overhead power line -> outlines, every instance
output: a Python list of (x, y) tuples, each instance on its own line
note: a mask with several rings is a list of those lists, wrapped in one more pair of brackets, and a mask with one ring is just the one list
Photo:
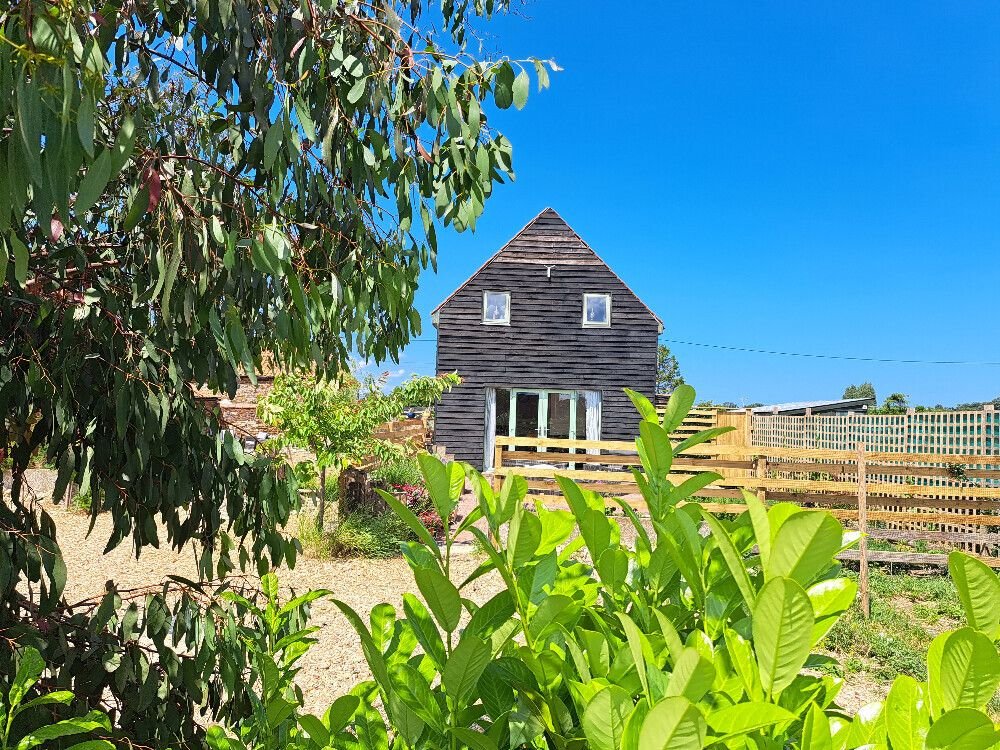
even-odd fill
[[(729, 351), (779, 356), (878, 363), (922, 365), (947, 365), (1000, 367), (1000, 361), (933, 360), (887, 358), (815, 353), (795, 352), (761, 349), (673, 339), (663, 339), (666, 343)], [(436, 343), (436, 338), (419, 337), (411, 339), (410, 343)]]
[(717, 344), (668, 339), (664, 339), (667, 343), (731, 351), (781, 356), (853, 361), (880, 363), (934, 365), (998, 366), (1000, 366), (1000, 362), (992, 361), (936, 360), (902, 359), (826, 354), (779, 351), (747, 347), (740, 347)]

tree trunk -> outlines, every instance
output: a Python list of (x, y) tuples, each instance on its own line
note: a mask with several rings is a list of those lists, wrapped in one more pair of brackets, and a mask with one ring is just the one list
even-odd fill
[(316, 523), (317, 529), (321, 532), (325, 531), (324, 530), (326, 499), (327, 494), (326, 490), (327, 486), (326, 481), (326, 466), (320, 470), (320, 489), (319, 506), (316, 518)]
[(362, 469), (354, 467), (348, 467), (341, 472), (339, 482), (340, 517), (342, 518), (351, 512), (360, 512), (370, 515), (379, 515), (387, 511), (387, 506), (372, 486), (368, 473)]

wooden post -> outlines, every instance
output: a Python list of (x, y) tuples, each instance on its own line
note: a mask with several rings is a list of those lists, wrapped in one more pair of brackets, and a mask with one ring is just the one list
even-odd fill
[(744, 434), (744, 447), (750, 447), (752, 444), (752, 438), (753, 418), (754, 414), (753, 409), (747, 408), (745, 411)]
[(869, 576), (868, 557), (867, 495), (866, 458), (864, 442), (859, 442), (857, 446), (858, 514), (858, 526), (860, 534), (859, 547), (859, 581), (861, 608), (865, 619), (870, 616)]
[(503, 446), (498, 443), (495, 445), (494, 458), (493, 490), (498, 493), (501, 485), (501, 478), (499, 473), (502, 463), (502, 456)]
[(765, 490), (762, 484), (764, 479), (766, 478), (766, 467), (767, 461), (766, 456), (758, 456), (756, 462), (756, 468), (755, 475), (758, 480), (760, 480), (757, 491), (757, 496), (761, 503), (766, 503), (766, 495)]

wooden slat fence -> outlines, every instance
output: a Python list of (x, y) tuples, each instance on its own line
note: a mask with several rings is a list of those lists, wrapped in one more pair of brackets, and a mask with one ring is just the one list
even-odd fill
[[(739, 513), (746, 509), (741, 501), (743, 489), (755, 492), (767, 502), (785, 501), (827, 510), (851, 527), (859, 527), (859, 498), (865, 498), (868, 536), (873, 539), (937, 545), (974, 544), (983, 559), (999, 568), (1000, 528), (1000, 462), (996, 456), (941, 453), (902, 453), (880, 450), (842, 450), (796, 447), (751, 447), (746, 445), (713, 443), (700, 445), (675, 458), (671, 474), (677, 483), (701, 471), (715, 471), (723, 478), (699, 492), (699, 501), (714, 512)], [(630, 470), (640, 465), (634, 443), (623, 441), (585, 441), (498, 437), (494, 475), (497, 480), (511, 473), (526, 477), (530, 492), (529, 498), (548, 504), (562, 504), (555, 476), (566, 476), (597, 492), (623, 498), (639, 511), (646, 510)], [(906, 552), (878, 551), (879, 558), (905, 562), (944, 562), (945, 556)], [(955, 465), (961, 466), (962, 479), (955, 478)]]

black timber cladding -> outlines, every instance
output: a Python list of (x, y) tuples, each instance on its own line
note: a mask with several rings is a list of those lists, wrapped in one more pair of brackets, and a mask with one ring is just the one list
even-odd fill
[[(628, 386), (652, 398), (655, 385), (656, 353), (661, 322), (555, 212), (547, 208), (517, 235), (435, 311), (437, 330), (437, 373), (458, 371), (464, 383), (443, 397), (436, 410), (435, 442), (457, 458), (482, 469), (485, 420), (485, 392), (489, 386), (602, 391), (602, 440), (633, 439), (637, 430), (638, 414), (621, 389)], [(583, 293), (611, 294), (611, 327), (583, 328)], [(483, 291), (510, 292), (510, 326), (482, 324)]]

